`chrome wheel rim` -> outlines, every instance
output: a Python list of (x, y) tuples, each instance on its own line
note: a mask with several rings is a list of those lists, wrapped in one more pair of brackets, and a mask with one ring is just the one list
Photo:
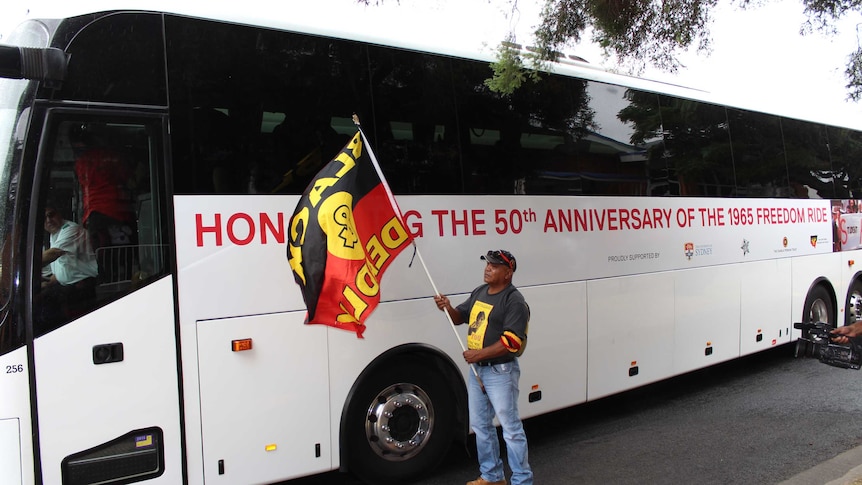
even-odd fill
[(407, 460), (420, 452), (427, 443), (433, 429), (434, 418), (433, 407), (429, 396), (424, 390), (414, 384), (400, 383), (388, 387), (379, 393), (372, 401), (368, 408), (365, 427), (366, 435), (369, 444), (376, 454), (387, 460), (394, 461)]

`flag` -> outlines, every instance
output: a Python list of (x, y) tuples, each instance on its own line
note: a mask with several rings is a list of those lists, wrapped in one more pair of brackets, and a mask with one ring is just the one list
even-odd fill
[(364, 151), (362, 134), (358, 131), (343, 150), (319, 172), (303, 193), (289, 222), (287, 257), (296, 281), (300, 286), (307, 309), (306, 324), (322, 324), (354, 331), (360, 339), (365, 329), (365, 321), (380, 301), (380, 282), (384, 272), (398, 254), (412, 242), (413, 238), (406, 229), (398, 209), (369, 149)]

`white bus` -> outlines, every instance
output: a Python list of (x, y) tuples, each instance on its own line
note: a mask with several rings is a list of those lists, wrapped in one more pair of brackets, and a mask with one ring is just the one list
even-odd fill
[[(370, 483), (402, 483), (438, 464), (450, 445), (469, 436), (461, 347), (432, 301), (432, 286), (408, 249), (392, 263), (382, 284), (382, 302), (367, 322), (364, 338), (326, 326), (304, 325), (305, 307), (286, 258), (287, 222), (308, 179), (355, 133), (349, 117), (357, 112), (439, 290), (457, 302), (481, 281), (481, 253), (505, 247), (519, 258), (515, 281), (532, 307), (529, 345), (522, 361), (520, 410), (525, 418), (582, 403), (794, 341), (793, 322), (813, 319), (839, 325), (858, 319), (862, 294), (857, 210), (862, 188), (862, 134), (853, 130), (712, 103), (695, 91), (609, 74), (581, 63), (557, 63), (555, 72), (507, 97), (487, 90), (488, 60), (345, 37), (288, 23), (289, 14), (254, 18), (242, 4), (197, 11), (104, 11), (22, 23), (0, 48), (0, 406), (0, 484), (164, 483), (219, 484), (270, 483), (342, 468)], [(88, 235), (92, 251), (79, 254), (97, 269), (68, 285), (48, 273), (46, 215)]]

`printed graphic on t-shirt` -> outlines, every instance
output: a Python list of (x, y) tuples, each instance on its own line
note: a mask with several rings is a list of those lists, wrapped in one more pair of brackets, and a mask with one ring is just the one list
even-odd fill
[(483, 348), (483, 342), (488, 322), (493, 306), (477, 300), (471, 308), (469, 319), (469, 328), (467, 338), (467, 343), (468, 349), (479, 349)]

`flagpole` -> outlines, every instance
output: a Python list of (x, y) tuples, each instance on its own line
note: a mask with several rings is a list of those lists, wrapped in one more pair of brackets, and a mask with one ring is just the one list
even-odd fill
[[(352, 118), (363, 139), (371, 161), (382, 183), (388, 198), (401, 224), (406, 228), (400, 209), (395, 201), (394, 196), (384, 176), (376, 158), (364, 132), (361, 127), (358, 117), (355, 113)], [(441, 295), (438, 290), (434, 281), (414, 240), (412, 244), (435, 295)], [(454, 322), (449, 312), (444, 309), (444, 313), (457, 340), (464, 353), (467, 349), (462, 340)], [(470, 368), (480, 387), (485, 394), (485, 389), (482, 381), (474, 364), (469, 364)]]

